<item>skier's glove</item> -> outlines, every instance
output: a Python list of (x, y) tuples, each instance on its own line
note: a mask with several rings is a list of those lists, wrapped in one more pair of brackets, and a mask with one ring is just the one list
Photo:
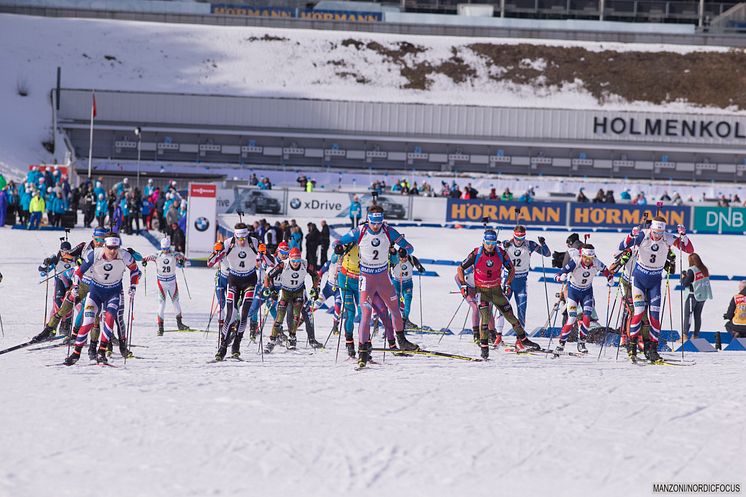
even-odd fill
[(270, 294), (270, 299), (275, 300), (279, 299), (278, 298), (278, 294), (277, 291), (273, 290), (272, 290)]
[(136, 293), (136, 285), (131, 285), (129, 289), (129, 290), (128, 294), (130, 298), (134, 298), (134, 297)]
[(461, 285), (460, 290), (461, 293), (463, 297), (465, 297), (467, 296), (468, 288), (466, 285)]
[(686, 235), (686, 229), (684, 225), (680, 224), (678, 225), (677, 226), (677, 231), (679, 234), (680, 235)]
[(637, 237), (640, 231), (640, 230), (639, 226), (636, 226), (632, 228), (631, 233), (631, 237), (633, 238)]
[(309, 295), (312, 300), (316, 300), (318, 297), (318, 291), (316, 288), (312, 288), (309, 292)]
[(408, 255), (406, 249), (402, 248), (399, 248), (398, 253), (399, 257), (403, 259), (406, 259)]
[(268, 288), (264, 288), (262, 291), (262, 298), (264, 299), (268, 299), (270, 296), (270, 291)]
[(46, 276), (47, 272), (47, 266), (41, 265), (37, 268), (39, 272), (41, 277), (42, 277)]
[(546, 245), (545, 240), (546, 242), (545, 238), (540, 236), (541, 237), (538, 237), (539, 244), (543, 246)]
[(51, 258), (45, 258), (43, 261), (43, 265), (47, 267), (51, 266), (52, 265), (52, 261)]
[(215, 252), (219, 252), (223, 250), (224, 246), (222, 242), (219, 241), (215, 243), (213, 248)]
[(338, 255), (343, 255), (345, 250), (343, 245), (341, 243), (334, 245), (334, 253)]
[(420, 264), (419, 263), (416, 267), (418, 271), (418, 272), (423, 273), (425, 272), (425, 268)]
[(554, 280), (557, 282), (562, 282), (563, 280), (563, 275), (564, 274), (560, 273), (556, 275), (555, 274)]
[(142, 266), (145, 267), (147, 266), (147, 261), (145, 260), (142, 261)]
[(397, 254), (397, 250), (395, 246), (392, 245), (389, 250), (390, 255), (395, 255)]
[(505, 297), (509, 299), (512, 293), (512, 289), (511, 289), (510, 285), (506, 284), (504, 286), (503, 284), (502, 290)]

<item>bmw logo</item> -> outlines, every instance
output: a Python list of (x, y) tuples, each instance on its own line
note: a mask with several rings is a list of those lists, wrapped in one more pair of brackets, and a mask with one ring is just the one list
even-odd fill
[(590, 276), (590, 272), (585, 271), (584, 273), (583, 271), (583, 277), (586, 278)]
[(168, 259), (164, 259), (163, 263), (164, 265), (168, 265), (170, 262), (170, 260)]
[(108, 263), (104, 265), (103, 268), (106, 271), (111, 271), (113, 269), (113, 265)]
[(658, 244), (654, 244), (650, 247), (652, 251), (657, 252), (659, 250), (659, 246)]
[(70, 264), (66, 263), (65, 265), (64, 263), (64, 268), (67, 269), (68, 269), (72, 266)]
[(520, 250), (516, 250), (515, 252), (514, 250), (514, 255), (515, 257), (519, 257), (521, 255), (521, 251)]
[(247, 257), (247, 253), (245, 251), (241, 251), (238, 253), (238, 257), (241, 259), (245, 259)]
[(381, 242), (380, 239), (376, 238), (374, 238), (371, 242), (371, 243), (374, 247), (378, 247), (379, 246)]
[(489, 267), (493, 267), (494, 263), (492, 260), (488, 260), (487, 262), (486, 260), (486, 266)]
[(197, 231), (203, 232), (207, 230), (210, 226), (210, 223), (208, 219), (204, 217), (198, 217), (194, 223), (194, 227), (198, 230)]
[(299, 273), (292, 273), (291, 276), (292, 278), (297, 279), (299, 277)]
[(293, 209), (297, 209), (301, 207), (301, 203), (300, 199), (296, 198), (294, 198), (290, 200), (290, 207)]

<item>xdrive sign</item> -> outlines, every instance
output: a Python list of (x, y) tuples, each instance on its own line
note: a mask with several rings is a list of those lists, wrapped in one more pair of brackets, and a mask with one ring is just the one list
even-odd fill
[(288, 212), (297, 215), (320, 216), (335, 217), (349, 206), (348, 195), (340, 193), (314, 192), (297, 192), (291, 194), (288, 199)]
[(719, 138), (725, 140), (743, 140), (746, 144), (746, 119), (738, 121), (695, 119), (675, 119), (620, 117), (605, 117), (593, 116), (593, 135), (616, 135), (650, 137), (656, 138), (663, 137), (688, 138)]

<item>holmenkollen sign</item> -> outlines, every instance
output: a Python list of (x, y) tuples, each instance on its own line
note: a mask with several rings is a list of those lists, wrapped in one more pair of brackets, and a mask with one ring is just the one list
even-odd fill
[(706, 119), (652, 118), (620, 117), (611, 117), (593, 116), (593, 135), (613, 135), (636, 136), (656, 138), (664, 137), (681, 138), (719, 138), (725, 140), (743, 140), (746, 144), (746, 119), (734, 121)]

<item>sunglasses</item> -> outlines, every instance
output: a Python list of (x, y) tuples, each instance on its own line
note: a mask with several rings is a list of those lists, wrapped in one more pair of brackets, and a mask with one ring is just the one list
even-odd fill
[(300, 264), (302, 261), (302, 259), (290, 259), (290, 263), (295, 264)]
[(495, 245), (498, 243), (495, 241), (488, 241), (486, 240), (482, 242), (486, 245)]

